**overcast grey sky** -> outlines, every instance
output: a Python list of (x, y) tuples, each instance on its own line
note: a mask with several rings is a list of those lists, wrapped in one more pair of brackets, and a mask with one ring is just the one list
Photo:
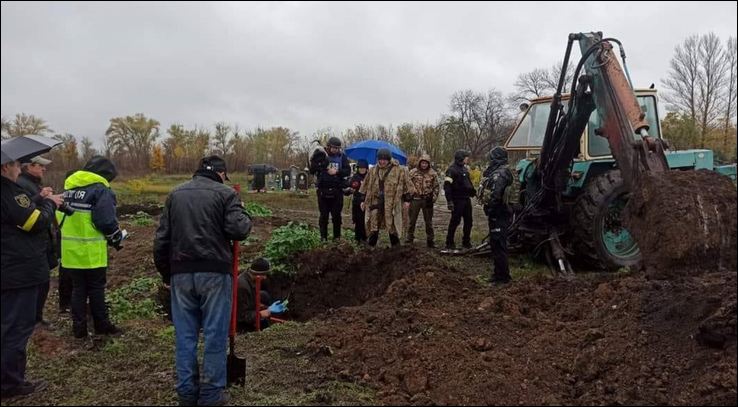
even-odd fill
[(403, 122), (432, 122), (448, 110), (449, 95), (461, 89), (512, 91), (517, 74), (539, 67), (548, 67), (563, 58), (568, 32), (599, 31), (620, 39), (626, 48), (630, 70), (636, 86), (647, 87), (665, 77), (674, 47), (690, 34), (713, 31), (724, 40), (737, 32), (737, 2), (597, 2), (567, 3), (458, 3), (192, 3), (180, 4), (134, 3), (2, 3), (1, 110), (6, 119), (23, 112), (43, 117), (54, 131), (91, 137), (99, 147), (110, 118), (141, 112), (160, 121), (162, 132), (174, 122), (211, 127), (216, 120), (239, 124), (242, 129), (285, 125), (307, 136), (326, 126), (338, 131), (358, 123), (398, 125)]

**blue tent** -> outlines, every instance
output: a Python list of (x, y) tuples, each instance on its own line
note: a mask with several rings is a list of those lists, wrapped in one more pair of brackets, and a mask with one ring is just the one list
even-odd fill
[(354, 160), (365, 159), (370, 164), (376, 164), (376, 156), (379, 149), (385, 148), (389, 149), (393, 158), (398, 160), (401, 165), (406, 165), (407, 161), (407, 157), (405, 153), (396, 146), (386, 141), (372, 140), (366, 140), (364, 141), (358, 142), (346, 148), (345, 152), (348, 157)]

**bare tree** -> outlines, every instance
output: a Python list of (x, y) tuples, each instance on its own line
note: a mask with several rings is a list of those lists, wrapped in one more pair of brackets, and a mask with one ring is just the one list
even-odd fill
[(485, 94), (469, 90), (457, 92), (452, 95), (450, 107), (452, 114), (445, 121), (445, 127), (447, 134), (453, 140), (444, 140), (449, 148), (454, 147), (460, 147), (470, 150), (472, 158), (482, 157), (491, 147), (505, 138), (504, 124), (509, 121), (505, 100), (500, 92), (492, 89)]
[(670, 62), (670, 69), (667, 78), (661, 81), (664, 87), (669, 90), (664, 95), (664, 99), (667, 103), (669, 108), (675, 111), (687, 113), (693, 121), (697, 122), (697, 101), (698, 93), (697, 89), (700, 78), (699, 45), (700, 41), (698, 35), (692, 35), (675, 47), (675, 53)]
[(724, 105), (724, 110), (723, 145), (724, 150), (727, 150), (728, 144), (730, 137), (735, 137), (735, 132), (731, 131), (732, 127), (731, 125), (736, 116), (737, 96), (738, 89), (737, 88), (737, 50), (736, 37), (730, 37), (727, 42), (726, 53), (727, 77)]
[(724, 100), (721, 94), (726, 83), (726, 57), (722, 42), (714, 33), (710, 33), (701, 37), (699, 45), (699, 51), (701, 70), (700, 80), (698, 82), (699, 96), (697, 106), (699, 110), (701, 137), (700, 147), (705, 149), (705, 142), (707, 134), (712, 126), (716, 124), (722, 112), (722, 103)]
[[(563, 60), (551, 66), (551, 67), (546, 73), (544, 81), (551, 94), (555, 93), (558, 85), (563, 67)], [(563, 86), (562, 93), (569, 93), (572, 83), (574, 72), (574, 68), (573, 64), (569, 63), (566, 70)]]
[(520, 74), (519, 74), (514, 86), (516, 91), (514, 98), (516, 102), (520, 102), (544, 96), (550, 91), (547, 81), (547, 72), (543, 69), (537, 68), (532, 71)]

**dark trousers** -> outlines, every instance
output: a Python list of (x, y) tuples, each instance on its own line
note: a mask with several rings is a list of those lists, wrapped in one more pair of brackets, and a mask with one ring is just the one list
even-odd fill
[(59, 265), (58, 295), (59, 297), (59, 309), (62, 310), (67, 309), (71, 307), (73, 285), (71, 273), (69, 270)]
[(367, 241), (366, 227), (365, 216), (365, 211), (361, 210), (361, 202), (354, 200), (352, 203), (352, 220), (355, 226), (355, 238), (357, 242), (363, 242)]
[(343, 207), (343, 195), (341, 190), (337, 189), (317, 189), (319, 212), (320, 212), (319, 223), (320, 235), (323, 240), (327, 240), (328, 232), (328, 220), (329, 214), (332, 219), (333, 227), (333, 238), (338, 240), (341, 236), (341, 214)]
[(488, 221), (490, 232), (489, 239), (491, 250), (491, 254), (493, 265), (493, 272), (491, 278), (491, 282), (509, 282), (511, 279), (508, 262), (507, 234), (507, 230), (510, 224), (510, 212), (506, 208), (502, 208), (495, 211), (491, 211), (487, 212), (488, 216)]
[(25, 288), (2, 290), (0, 314), (2, 319), (1, 324), (0, 340), (1, 344), (1, 378), (0, 382), (2, 393), (12, 390), (25, 381), (26, 361), (27, 355), (26, 351), (28, 342), (34, 330), (35, 325), (37, 298), (41, 288), (37, 285)]
[(36, 322), (41, 322), (43, 319), (43, 313), (45, 304), (48, 297), (49, 290), (50, 284), (47, 280), (47, 282), (38, 286), (38, 290), (39, 290), (37, 298), (36, 311), (36, 316), (35, 318)]
[(453, 199), (452, 202), (454, 206), (451, 217), (446, 241), (446, 245), (454, 245), (454, 239), (456, 230), (463, 218), (463, 232), (462, 243), (465, 245), (470, 245), (471, 241), (470, 237), (473, 223), (472, 214), (472, 203), (470, 198), (462, 198), (460, 199)]
[(108, 314), (105, 302), (105, 292), (107, 267), (92, 269), (68, 269), (72, 277), (73, 285), (72, 302), (71, 307), (72, 313), (73, 329), (75, 333), (87, 332), (87, 311), (86, 307), (88, 298), (91, 312), (96, 330), (103, 330), (109, 326)]
[(427, 242), (432, 242), (434, 239), (434, 232), (432, 223), (433, 213), (433, 205), (428, 203), (425, 199), (415, 199), (410, 203), (409, 214), (409, 224), (407, 234), (407, 241), (411, 243), (414, 239), (414, 235), (418, 218), (421, 211), (422, 211), (425, 224), (426, 238)]

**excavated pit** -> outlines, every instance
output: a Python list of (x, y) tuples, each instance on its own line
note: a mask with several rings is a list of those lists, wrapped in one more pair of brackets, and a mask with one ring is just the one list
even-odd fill
[(439, 268), (414, 247), (402, 247), (391, 249), (357, 250), (347, 243), (302, 253), (296, 260), (297, 271), (294, 276), (277, 275), (269, 277), (264, 287), (275, 298), (288, 298), (290, 311), (286, 316), (290, 319), (302, 321), (323, 317), (342, 307), (358, 306), (374, 298), (383, 296), (387, 290), (396, 280), (420, 272), (425, 272)]

